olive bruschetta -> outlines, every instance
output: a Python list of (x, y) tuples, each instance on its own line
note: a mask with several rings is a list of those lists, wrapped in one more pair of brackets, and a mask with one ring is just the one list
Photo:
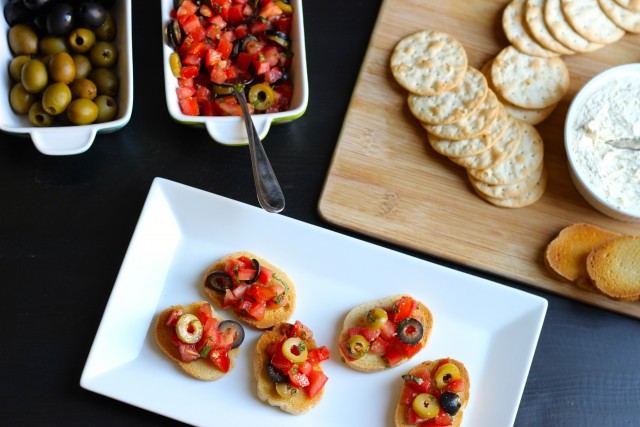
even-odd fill
[(363, 372), (375, 372), (402, 364), (417, 354), (426, 344), (431, 333), (433, 322), (433, 318), (429, 309), (422, 303), (408, 295), (395, 295), (386, 298), (361, 304), (350, 311), (345, 318), (339, 338), (339, 346), (342, 362), (353, 369)]
[(424, 426), (446, 426), (457, 427), (461, 425), (464, 409), (469, 401), (470, 384), (469, 375), (464, 365), (459, 361), (448, 358), (423, 362), (402, 376), (403, 386), (398, 404), (395, 413), (395, 427)]
[(295, 308), (296, 298), (296, 291), (293, 282), (285, 272), (264, 260), (249, 252), (235, 252), (216, 262), (206, 271), (203, 284), (206, 294), (219, 308), (232, 308), (240, 321), (260, 329), (270, 328), (277, 323), (287, 321), (292, 315)]
[(161, 350), (181, 368), (185, 373), (200, 380), (211, 381), (218, 379), (234, 368), (235, 358), (244, 339), (244, 329), (238, 322), (231, 320), (226, 320), (216, 313), (208, 302), (201, 301), (185, 306), (178, 305), (167, 308), (159, 314), (156, 323), (156, 340)]
[(257, 394), (261, 400), (286, 412), (295, 415), (304, 413), (317, 405), (320, 401), (324, 393), (324, 387), (328, 379), (320, 364), (330, 358), (330, 351), (326, 346), (318, 347), (313, 337), (312, 331), (297, 320), (294, 324), (286, 323), (279, 323), (271, 330), (265, 331), (258, 341), (253, 362), (254, 374), (257, 381)]

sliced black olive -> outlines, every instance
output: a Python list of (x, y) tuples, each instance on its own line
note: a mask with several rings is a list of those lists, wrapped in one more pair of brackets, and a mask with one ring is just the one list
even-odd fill
[(166, 30), (166, 34), (168, 43), (171, 48), (175, 50), (179, 48), (182, 43), (183, 36), (181, 28), (179, 22), (175, 19), (171, 19), (167, 25)]
[(244, 340), (245, 336), (245, 332), (243, 327), (237, 322), (233, 320), (223, 320), (218, 326), (219, 331), (226, 333), (227, 329), (232, 329), (234, 332), (234, 339), (232, 343), (232, 349), (236, 348), (240, 346)]
[(258, 278), (261, 272), (261, 268), (259, 263), (256, 259), (252, 259), (252, 263), (255, 270), (255, 274), (254, 275), (251, 279), (243, 281), (246, 283), (249, 284), (253, 284)]
[(226, 289), (232, 289), (233, 283), (232, 279), (225, 271), (217, 270), (210, 273), (207, 277), (205, 281), (205, 287), (206, 287), (218, 293), (223, 294), (225, 293)]
[(247, 42), (251, 40), (256, 41), (258, 40), (254, 35), (250, 34), (246, 34), (246, 35), (234, 41), (232, 51), (230, 56), (234, 61), (240, 53), (245, 51), (245, 47)]
[(290, 42), (290, 37), (283, 32), (272, 30), (266, 30), (264, 33), (265, 37), (270, 40), (279, 45), (285, 49), (288, 49)]
[(396, 331), (398, 338), (404, 343), (410, 345), (414, 345), (418, 344), (421, 340), (423, 336), (423, 327), (421, 323), (417, 320), (413, 318), (406, 318), (399, 322)]
[(270, 379), (276, 383), (283, 383), (288, 382), (289, 377), (282, 372), (276, 368), (275, 369), (274, 365), (269, 362), (266, 366), (267, 373)]
[(456, 393), (450, 392), (445, 392), (441, 394), (439, 402), (442, 409), (450, 415), (453, 416), (458, 413), (459, 409), (460, 409), (462, 404), (460, 396)]

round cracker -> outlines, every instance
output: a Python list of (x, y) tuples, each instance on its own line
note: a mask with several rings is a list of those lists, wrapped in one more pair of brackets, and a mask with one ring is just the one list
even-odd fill
[(540, 199), (544, 193), (546, 189), (548, 181), (548, 173), (544, 167), (540, 178), (534, 187), (526, 193), (518, 197), (508, 198), (501, 198), (491, 197), (477, 191), (476, 191), (483, 199), (496, 206), (508, 208), (518, 208), (525, 207), (534, 203)]
[(432, 148), (437, 152), (448, 157), (460, 157), (477, 155), (491, 148), (499, 139), (504, 133), (509, 125), (508, 116), (503, 108), (499, 109), (498, 116), (487, 130), (481, 134), (467, 139), (459, 140), (450, 140), (441, 138), (433, 134), (428, 134), (428, 140)]
[(496, 166), (483, 169), (471, 169), (467, 172), (477, 179), (488, 184), (498, 185), (511, 184), (522, 180), (532, 173), (542, 164), (544, 155), (544, 146), (543, 141), (540, 135), (534, 127), (526, 123), (521, 123), (522, 133), (520, 143), (515, 151), (504, 161)]
[(502, 162), (516, 149), (520, 142), (522, 131), (520, 122), (508, 115), (507, 116), (507, 128), (500, 138), (488, 149), (476, 155), (456, 157), (452, 156), (448, 158), (455, 163), (468, 169), (482, 169), (499, 165)]
[(567, 21), (576, 32), (589, 41), (596, 43), (608, 44), (613, 43), (621, 39), (626, 32), (620, 28), (612, 21), (607, 16), (599, 5), (598, 0), (561, 0), (561, 7)]
[(519, 107), (538, 109), (545, 108), (557, 103), (563, 98), (569, 87), (570, 78), (568, 69), (564, 61), (560, 57), (548, 58), (542, 58), (524, 54), (513, 47), (509, 46), (501, 51), (493, 61), (491, 68), (491, 79), (497, 94), (511, 103)]
[(455, 87), (462, 81), (468, 65), (466, 52), (463, 46), (453, 37), (447, 33), (436, 31), (421, 31), (405, 37), (398, 42), (391, 55), (390, 62), (391, 72), (398, 83), (408, 91), (416, 94), (432, 96), (441, 94)]
[(495, 185), (486, 183), (477, 179), (470, 174), (468, 176), (470, 182), (476, 191), (490, 197), (503, 199), (520, 197), (530, 191), (537, 183), (541, 177), (545, 165), (542, 162), (539, 167), (534, 172), (527, 176), (523, 180), (509, 184), (502, 184)]
[(480, 135), (494, 123), (498, 115), (500, 103), (494, 92), (489, 89), (486, 98), (476, 110), (468, 116), (459, 121), (444, 125), (437, 125), (423, 124), (423, 127), (431, 134), (443, 139), (454, 140), (461, 140), (474, 137)]
[(574, 51), (584, 53), (591, 52), (604, 47), (604, 44), (598, 43), (593, 43), (583, 37), (573, 30), (564, 16), (561, 5), (561, 0), (545, 0), (544, 9), (544, 18), (548, 28), (552, 35), (561, 43)]
[(488, 92), (488, 86), (485, 78), (476, 68), (469, 67), (461, 83), (453, 89), (436, 96), (425, 96), (413, 94), (409, 94), (408, 99), (409, 109), (416, 118), (422, 122), (429, 124), (449, 124), (463, 119), (471, 114), (479, 107), (486, 97)]
[(525, 27), (525, 8), (526, 0), (512, 0), (505, 8), (502, 15), (502, 25), (505, 35), (512, 45), (520, 51), (529, 55), (543, 57), (553, 57), (558, 55), (558, 53), (545, 48), (530, 36)]
[(625, 8), (621, 6), (613, 0), (599, 0), (599, 4), (609, 19), (610, 19), (619, 27), (631, 33), (640, 33), (640, 11), (636, 12)]
[(524, 21), (526, 27), (529, 31), (534, 39), (542, 46), (547, 49), (562, 55), (573, 55), (575, 52), (564, 45), (553, 36), (547, 27), (544, 18), (544, 13), (543, 9), (544, 5), (544, 0), (526, 0)]
[(616, 3), (621, 6), (629, 10), (637, 12), (640, 12), (640, 0), (615, 0)]

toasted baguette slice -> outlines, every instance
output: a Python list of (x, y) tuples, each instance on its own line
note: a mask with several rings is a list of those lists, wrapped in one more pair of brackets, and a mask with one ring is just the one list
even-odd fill
[[(293, 325), (283, 322), (274, 326), (272, 330), (266, 330), (258, 340), (253, 360), (253, 367), (254, 373), (257, 383), (257, 394), (260, 400), (280, 409), (290, 414), (297, 415), (305, 413), (317, 405), (321, 400), (324, 393), (324, 386), (311, 400), (302, 389), (291, 388), (292, 392), (290, 396), (285, 398), (276, 391), (276, 383), (269, 377), (266, 366), (270, 361), (270, 357), (267, 353), (268, 348), (279, 341)], [(313, 338), (304, 339), (308, 350), (317, 348), (317, 344)], [(319, 365), (315, 368), (322, 370)]]
[(589, 276), (596, 287), (605, 294), (613, 298), (628, 301), (636, 301), (640, 299), (640, 235), (624, 235), (604, 242), (594, 247), (587, 258), (586, 266)]
[[(183, 314), (191, 314), (196, 315), (200, 306), (209, 302), (204, 301), (199, 301), (186, 306), (182, 306), (178, 305), (170, 307), (161, 312), (157, 318), (155, 330), (156, 334), (156, 340), (160, 348), (171, 360), (175, 361), (182, 370), (189, 375), (197, 379), (205, 381), (211, 381), (219, 379), (226, 374), (215, 367), (209, 359), (205, 358), (199, 358), (191, 362), (186, 363), (182, 361), (178, 347), (173, 344), (173, 329), (167, 326), (167, 321), (172, 312), (176, 309), (182, 309)], [(230, 367), (227, 373), (231, 371), (235, 365), (235, 360), (240, 350), (240, 346), (229, 351)], [(221, 316), (212, 308), (212, 315), (220, 321), (226, 320)]]
[[(354, 327), (360, 327), (365, 326), (365, 317), (370, 310), (379, 307), (389, 310), (393, 307), (394, 303), (405, 295), (398, 294), (381, 299), (363, 303), (355, 307), (349, 312), (345, 318), (341, 332), (339, 336), (339, 343), (342, 343), (349, 339), (348, 329)], [(366, 373), (375, 372), (390, 368), (382, 356), (368, 353), (358, 359), (352, 360), (343, 352), (343, 348), (340, 345), (341, 361), (351, 368), (358, 371)], [(433, 323), (433, 316), (429, 309), (421, 302), (416, 300), (417, 306), (412, 316), (422, 323), (423, 327), (423, 335), (419, 345), (423, 348), (426, 344), (431, 334)], [(406, 362), (410, 358), (403, 358), (396, 366)]]
[(595, 290), (587, 272), (586, 261), (591, 249), (598, 244), (606, 240), (619, 236), (621, 234), (604, 229), (591, 224), (583, 223), (578, 223), (566, 227), (549, 243), (545, 251), (545, 265), (550, 272), (559, 278), (570, 281), (584, 289)]
[(223, 270), (228, 260), (245, 256), (251, 259), (255, 259), (259, 262), (261, 266), (265, 266), (273, 272), (273, 277), (271, 281), (274, 281), (285, 284), (286, 294), (289, 302), (285, 305), (276, 309), (267, 308), (263, 320), (257, 320), (245, 313), (236, 311), (237, 318), (244, 323), (259, 329), (267, 329), (273, 327), (276, 323), (285, 322), (290, 319), (295, 309), (296, 303), (296, 291), (294, 283), (287, 274), (287, 273), (263, 259), (249, 252), (243, 251), (230, 254), (215, 263), (208, 268), (204, 276), (203, 284), (204, 290), (208, 296), (218, 308), (223, 308), (224, 295), (208, 288), (204, 283), (211, 272), (218, 270)]
[[(457, 360), (449, 358), (448, 362), (457, 366), (460, 372), (464, 385), (464, 390), (457, 393), (460, 397), (461, 401), (461, 406), (459, 410), (452, 418), (452, 427), (459, 427), (461, 424), (463, 416), (463, 412), (466, 407), (469, 400), (470, 392), (470, 378), (467, 370), (463, 363)], [(434, 378), (438, 364), (445, 359), (439, 359), (432, 361), (426, 361), (419, 364), (413, 368), (407, 373), (410, 375), (414, 375), (426, 369), (429, 371), (431, 378), (432, 384), (435, 382)], [(396, 427), (410, 427), (414, 425), (407, 423), (406, 416), (407, 407), (399, 402), (397, 403), (395, 414), (395, 423)], [(403, 387), (405, 387), (404, 382), (403, 383)]]

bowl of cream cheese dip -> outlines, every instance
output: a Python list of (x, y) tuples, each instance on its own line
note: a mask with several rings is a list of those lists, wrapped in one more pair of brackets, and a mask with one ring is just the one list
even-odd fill
[(607, 70), (594, 77), (576, 95), (569, 108), (565, 124), (565, 146), (571, 179), (579, 192), (594, 208), (611, 217), (623, 221), (640, 222), (640, 62), (618, 66)]

